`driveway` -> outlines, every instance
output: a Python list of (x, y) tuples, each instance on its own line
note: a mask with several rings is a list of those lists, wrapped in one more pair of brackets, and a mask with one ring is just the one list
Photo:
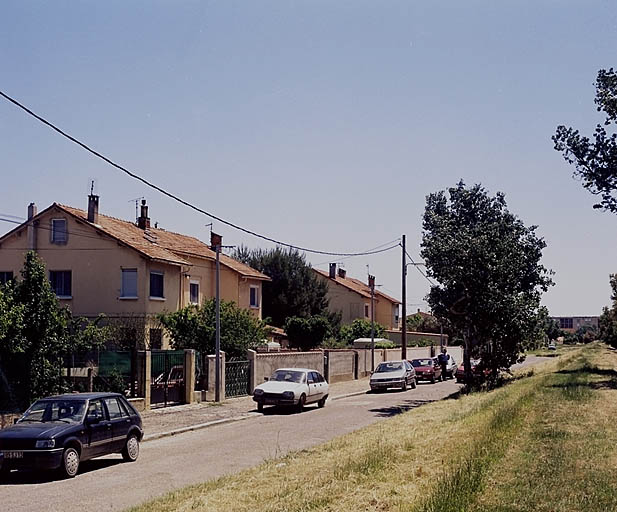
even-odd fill
[[(461, 387), (452, 380), (435, 384), (421, 383), (416, 389), (403, 392), (395, 390), (377, 394), (370, 393), (329, 402), (323, 410), (311, 405), (302, 413), (266, 408), (264, 415), (257, 415), (247, 420), (159, 439), (142, 444), (140, 458), (136, 463), (121, 463), (121, 456), (111, 456), (83, 463), (79, 474), (73, 480), (56, 480), (51, 475), (43, 473), (13, 473), (7, 483), (0, 486), (0, 492), (3, 510), (18, 511), (46, 511), (121, 510), (186, 485), (201, 482), (257, 465), (265, 459), (278, 457), (290, 451), (308, 448), (400, 413), (449, 396)], [(546, 359), (530, 357), (525, 366)]]

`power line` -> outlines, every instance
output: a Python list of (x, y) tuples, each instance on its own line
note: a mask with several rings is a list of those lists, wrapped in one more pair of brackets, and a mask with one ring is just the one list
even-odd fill
[(109, 158), (98, 152), (61, 129), (37, 114), (16, 100), (0, 90), (0, 95), (39, 121), (87, 151), (128, 175), (134, 179), (139, 181), (151, 188), (172, 199), (194, 210), (233, 228), (248, 234), (279, 245), (305, 252), (325, 255), (351, 257), (375, 254), (388, 251), (398, 246), (398, 244), (384, 249), (354, 253), (340, 253), (307, 248), (283, 242), (267, 236), (258, 233), (233, 223), (206, 211), (150, 182), (144, 178), (116, 163)]
[(410, 260), (413, 265), (420, 273), (430, 284), (434, 286), (439, 286), (421, 270), (418, 265), (413, 259), (410, 255), (406, 249), (405, 251), (406, 256), (407, 256)]
[[(399, 238), (389, 241), (367, 250), (366, 252), (375, 251), (373, 250), (379, 249), (387, 245), (394, 244), (396, 244), (392, 247), (394, 247), (398, 246), (398, 242), (400, 241), (400, 236)], [(313, 265), (316, 267), (320, 266), (325, 265), (331, 262), (330, 260)], [(348, 257), (340, 258), (337, 262), (337, 263), (350, 258), (354, 256), (346, 256)]]

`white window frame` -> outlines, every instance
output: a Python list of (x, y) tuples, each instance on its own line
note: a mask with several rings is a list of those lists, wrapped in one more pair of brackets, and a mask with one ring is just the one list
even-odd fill
[[(119, 298), (122, 300), (138, 299), (138, 270), (135, 268), (121, 268), (121, 293)], [(125, 279), (124, 281), (125, 271), (128, 275), (130, 273), (134, 273), (135, 277), (135, 294), (131, 295), (126, 294), (125, 285)]]
[[(199, 305), (200, 303), (200, 281), (196, 280), (190, 280), (189, 285), (189, 303)], [(197, 300), (195, 301), (192, 300), (191, 291), (191, 286), (196, 284), (197, 288)]]
[[(250, 285), (249, 288), (249, 306), (254, 309), (259, 309), (261, 301), (260, 300), (260, 287), (256, 285)], [(256, 303), (252, 303), (251, 300), (251, 291), (255, 289), (255, 297)]]
[[(68, 222), (66, 218), (52, 218), (51, 223), (50, 241), (52, 244), (65, 245), (68, 241)], [(56, 229), (55, 224), (57, 222), (64, 222), (64, 229), (63, 231)], [(62, 233), (64, 239), (59, 239), (57, 235)]]
[[(148, 281), (149, 289), (149, 298), (150, 300), (159, 301), (164, 301), (165, 299), (164, 273), (163, 271), (151, 270), (149, 276), (149, 283)], [(162, 296), (154, 296), (150, 293), (152, 292), (151, 277), (153, 274), (162, 276), (163, 282), (163, 292)]]

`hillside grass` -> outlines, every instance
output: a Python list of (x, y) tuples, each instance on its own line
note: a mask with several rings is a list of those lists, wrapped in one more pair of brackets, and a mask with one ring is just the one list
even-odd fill
[(133, 509), (134, 512), (171, 511), (404, 511), (412, 512), (499, 511), (594, 511), (617, 510), (617, 433), (613, 423), (617, 413), (617, 355), (598, 343), (565, 352), (559, 357), (523, 372), (509, 384), (493, 391), (473, 394), (430, 404), (341, 437), (313, 449), (296, 452), (234, 475), (181, 489)]

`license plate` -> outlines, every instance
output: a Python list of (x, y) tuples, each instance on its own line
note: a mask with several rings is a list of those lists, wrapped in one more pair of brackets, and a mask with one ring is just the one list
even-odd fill
[(23, 451), (9, 451), (3, 453), (5, 459), (22, 459), (23, 457)]

